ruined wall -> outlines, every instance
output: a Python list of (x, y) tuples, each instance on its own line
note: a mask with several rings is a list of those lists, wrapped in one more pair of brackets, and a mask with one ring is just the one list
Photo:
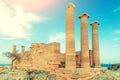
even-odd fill
[(58, 58), (60, 55), (60, 44), (55, 42), (49, 44), (39, 43), (32, 43), (30, 47), (30, 50), (25, 52), (21, 54), (20, 55), (21, 59), (19, 61), (18, 59), (13, 62), (13, 64), (14, 68), (18, 68), (33, 69), (40, 69), (45, 68), (58, 67), (58, 65), (59, 65), (61, 61), (60, 60), (62, 59)]
[[(65, 68), (65, 55), (66, 57), (65, 53), (60, 53), (60, 44), (55, 42), (47, 44), (41, 43), (33, 43), (31, 44), (30, 49), (29, 51), (25, 51), (24, 54), (22, 50), (21, 52), (23, 53), (19, 54), (19, 55), (21, 58), (14, 61), (13, 63), (13, 67), (16, 68), (32, 69), (46, 69), (50, 68), (49, 69), (61, 67), (61, 68)], [(80, 59), (81, 57), (81, 53), (80, 51), (76, 51), (76, 67), (79, 68), (81, 67), (81, 63)], [(94, 65), (93, 64), (93, 57), (92, 50), (89, 50), (89, 53), (90, 57), (89, 55), (90, 66)]]

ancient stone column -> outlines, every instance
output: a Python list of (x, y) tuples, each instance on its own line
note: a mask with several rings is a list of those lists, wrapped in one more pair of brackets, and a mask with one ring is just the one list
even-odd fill
[(30, 48), (30, 52), (31, 52), (33, 47), (32, 46), (28, 47)]
[(93, 67), (93, 55), (92, 50), (89, 50), (89, 59), (90, 67)]
[(74, 8), (75, 8), (74, 4), (70, 3), (69, 3), (66, 9), (66, 69), (68, 69), (74, 71), (76, 69), (76, 65), (75, 52), (75, 45), (74, 32)]
[(16, 52), (16, 45), (13, 45), (12, 54), (15, 54)]
[(24, 54), (25, 50), (25, 46), (21, 46), (21, 53)]
[(99, 23), (97, 22), (93, 22), (92, 24), (91, 22), (92, 30), (92, 45), (94, 58), (94, 66), (96, 67), (100, 67), (100, 58), (99, 55), (100, 57), (99, 52), (99, 45), (98, 32), (98, 27)]
[(89, 53), (88, 46), (89, 48), (88, 43), (88, 22), (87, 21), (89, 17), (88, 14), (85, 13), (79, 16), (79, 17), (81, 20), (81, 68), (86, 68), (90, 67), (89, 62)]
[[(12, 54), (15, 55), (16, 55), (16, 45), (13, 45), (12, 50)], [(15, 60), (12, 64), (12, 67), (15, 68)], [(15, 57), (12, 57), (12, 61), (14, 58)]]

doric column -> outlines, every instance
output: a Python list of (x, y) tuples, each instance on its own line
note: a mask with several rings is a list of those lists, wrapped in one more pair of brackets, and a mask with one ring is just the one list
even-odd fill
[(75, 45), (74, 32), (74, 8), (75, 8), (74, 4), (70, 3), (69, 3), (66, 9), (66, 69), (68, 69), (74, 71), (76, 69), (76, 65), (75, 52)]
[[(16, 49), (16, 45), (13, 45), (12, 50), (12, 54), (15, 55), (16, 55), (16, 51), (17, 53)], [(15, 65), (16, 60), (12, 62), (12, 68), (15, 68), (16, 63)], [(14, 56), (12, 56), (12, 60), (14, 60)]]
[(16, 52), (16, 45), (13, 45), (12, 54), (15, 54)]
[(25, 46), (21, 46), (21, 53), (24, 54), (25, 50)]
[(85, 13), (79, 16), (79, 17), (81, 20), (81, 68), (85, 68), (90, 67), (89, 62), (89, 56), (88, 43), (88, 22), (87, 21), (89, 17), (88, 14)]
[(99, 23), (97, 22), (93, 22), (92, 24), (91, 22), (92, 30), (92, 46), (94, 58), (94, 66), (96, 67), (100, 67), (100, 60), (99, 49), (99, 45), (98, 32), (98, 27)]
[(28, 47), (30, 48), (30, 52), (31, 52), (33, 47), (32, 46)]
[(91, 67), (93, 67), (93, 55), (92, 50), (89, 50), (89, 62)]

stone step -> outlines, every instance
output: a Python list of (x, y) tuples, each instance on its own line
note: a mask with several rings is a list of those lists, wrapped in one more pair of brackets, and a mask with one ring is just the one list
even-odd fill
[(82, 78), (91, 76), (91, 73), (88, 73), (84, 74), (80, 74), (81, 79)]

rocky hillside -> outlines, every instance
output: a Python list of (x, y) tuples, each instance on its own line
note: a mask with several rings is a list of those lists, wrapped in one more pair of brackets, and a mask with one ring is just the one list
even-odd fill
[(115, 71), (111, 70), (105, 70), (101, 71), (101, 73), (97, 76), (90, 80), (120, 80), (120, 69), (119, 69)]
[[(18, 69), (14, 70), (13, 68), (13, 70), (7, 69), (0, 71), (0, 80), (56, 80), (56, 75), (54, 74), (50, 74), (49, 72), (40, 70), (41, 71), (37, 70), (27, 71), (22, 69)], [(101, 73), (96, 76), (94, 76), (94, 78), (88, 80), (120, 80), (120, 69), (119, 69), (115, 71), (109, 70), (102, 70), (99, 72)], [(91, 72), (94, 74), (96, 74), (96, 72)]]
[(55, 77), (57, 77), (53, 74), (49, 74), (49, 72), (43, 71), (34, 70), (32, 71), (28, 71), (20, 69), (13, 70), (7, 69), (5, 70), (0, 71), (0, 80), (55, 80)]

